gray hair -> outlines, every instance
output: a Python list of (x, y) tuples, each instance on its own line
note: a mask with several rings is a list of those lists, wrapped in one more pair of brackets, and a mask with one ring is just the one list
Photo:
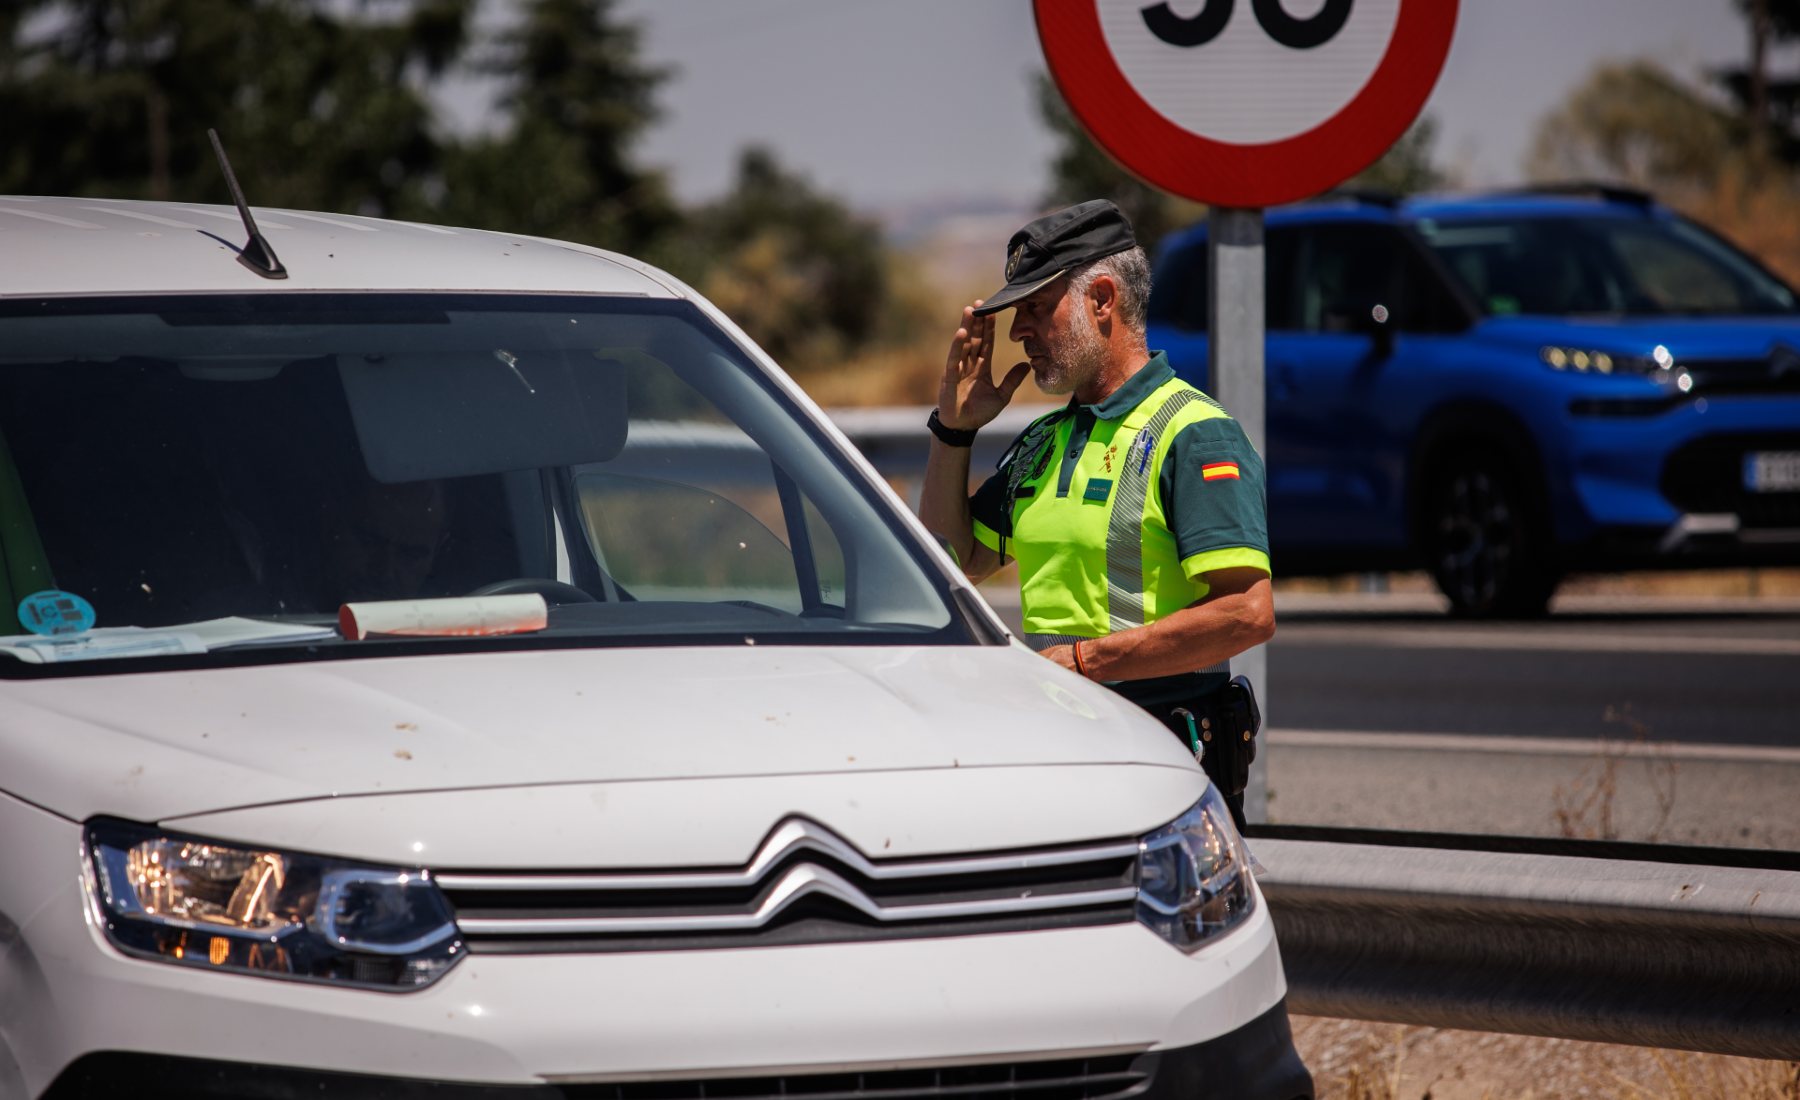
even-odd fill
[(1151, 286), (1151, 268), (1142, 246), (1133, 248), (1095, 260), (1071, 273), (1069, 293), (1079, 296), (1086, 293), (1095, 276), (1105, 274), (1111, 278), (1118, 290), (1119, 298), (1117, 307), (1119, 319), (1127, 328), (1140, 334), (1145, 330)]

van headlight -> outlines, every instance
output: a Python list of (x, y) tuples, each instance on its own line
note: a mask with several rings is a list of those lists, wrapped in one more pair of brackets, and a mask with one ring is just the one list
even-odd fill
[(381, 867), (174, 835), (138, 825), (100, 820), (87, 825), (86, 846), (93, 873), (89, 879), (107, 940), (131, 955), (199, 968), (394, 990), (421, 988), (447, 972), (465, 953), (449, 905), (426, 870)]
[(1216, 787), (1210, 785), (1201, 800), (1175, 821), (1140, 839), (1137, 866), (1137, 919), (1181, 950), (1191, 954), (1241, 923), (1254, 910), (1255, 898), (1248, 852)]

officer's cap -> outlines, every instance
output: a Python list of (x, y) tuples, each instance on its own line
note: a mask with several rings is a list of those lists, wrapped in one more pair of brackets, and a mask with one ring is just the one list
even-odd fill
[(1067, 207), (1034, 220), (1015, 233), (1008, 244), (1004, 286), (974, 311), (978, 314), (990, 314), (1010, 306), (1069, 271), (1090, 262), (1137, 246), (1129, 221), (1113, 202), (1099, 198)]

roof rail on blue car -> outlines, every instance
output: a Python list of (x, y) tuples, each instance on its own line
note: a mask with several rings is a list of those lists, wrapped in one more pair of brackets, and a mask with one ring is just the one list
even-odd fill
[(1518, 188), (1492, 192), (1492, 194), (1505, 196), (1588, 196), (1611, 202), (1617, 202), (1643, 206), (1654, 205), (1655, 199), (1651, 192), (1621, 184), (1596, 181), (1567, 181), (1533, 184)]
[(1308, 201), (1318, 202), (1345, 201), (1391, 208), (1397, 207), (1401, 200), (1401, 196), (1385, 189), (1360, 187), (1342, 187), (1325, 192)]

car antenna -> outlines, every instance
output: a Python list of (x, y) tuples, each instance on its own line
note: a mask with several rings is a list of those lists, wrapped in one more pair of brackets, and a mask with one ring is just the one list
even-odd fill
[(239, 262), (264, 278), (283, 279), (288, 278), (288, 272), (258, 229), (215, 129), (209, 128), (207, 132), (233, 199), (250, 237), (237, 256)]

